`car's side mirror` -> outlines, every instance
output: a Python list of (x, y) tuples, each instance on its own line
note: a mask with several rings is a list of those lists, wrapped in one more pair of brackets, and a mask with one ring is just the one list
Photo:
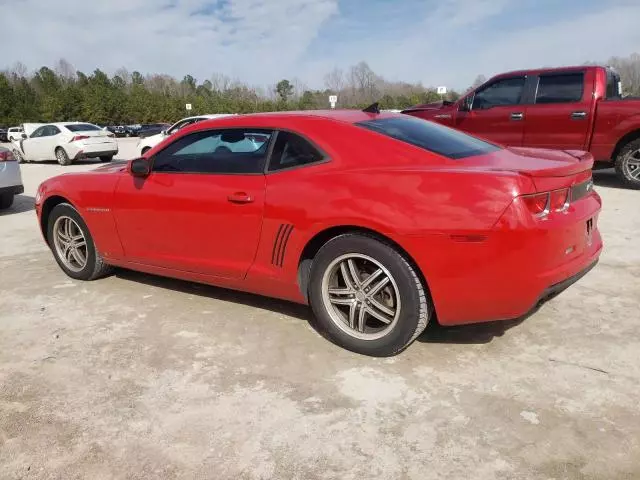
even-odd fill
[(467, 112), (471, 112), (473, 108), (473, 104), (475, 96), (473, 93), (462, 99), (459, 109), (461, 111)]
[(131, 175), (138, 177), (147, 177), (150, 173), (151, 169), (151, 165), (149, 161), (145, 158), (136, 158), (136, 159), (129, 161), (129, 171)]
[(160, 132), (162, 136), (167, 136), (168, 134), (167, 130), (161, 130), (161, 132)]
[(28, 138), (26, 134), (24, 133), (22, 133), (21, 136), (22, 139), (26, 139)]

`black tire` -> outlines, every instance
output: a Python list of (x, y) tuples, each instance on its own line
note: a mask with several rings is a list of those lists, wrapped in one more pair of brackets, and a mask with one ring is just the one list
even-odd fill
[(640, 159), (640, 137), (626, 144), (619, 152), (615, 160), (615, 170), (617, 175), (626, 187), (636, 189), (640, 189), (640, 166), (632, 166), (628, 164), (631, 159)]
[(58, 147), (55, 151), (56, 158), (59, 164), (63, 166), (67, 166), (71, 164), (71, 160), (66, 152), (63, 147)]
[[(57, 263), (64, 272), (70, 277), (79, 280), (91, 281), (106, 276), (112, 272), (113, 267), (104, 262), (104, 260), (96, 250), (94, 242), (90, 232), (85, 222), (75, 208), (69, 204), (65, 203), (61, 203), (53, 208), (47, 220), (47, 238), (49, 246)], [(82, 231), (86, 241), (87, 251), (87, 261), (85, 267), (79, 271), (74, 271), (68, 268), (59, 256), (54, 241), (54, 234), (53, 230), (56, 220), (63, 216), (72, 218)]]
[[(403, 255), (392, 246), (372, 236), (353, 233), (341, 235), (327, 242), (320, 250), (314, 259), (311, 268), (308, 292), (309, 300), (315, 316), (317, 328), (326, 334), (331, 341), (348, 350), (369, 356), (384, 357), (398, 354), (411, 344), (424, 330), (431, 316), (432, 306), (426, 289), (415, 270)], [(323, 298), (323, 279), (327, 271), (337, 259), (349, 254), (366, 255), (387, 269), (397, 285), (401, 307), (397, 320), (382, 337), (373, 339), (358, 338), (347, 332), (350, 328), (345, 325), (339, 326), (329, 312)]]
[(110, 156), (101, 156), (99, 157), (100, 161), (104, 163), (111, 162), (113, 159), (113, 155), (108, 155)]
[(13, 152), (13, 154), (18, 163), (25, 163), (24, 157), (20, 151), (16, 149), (14, 149)]
[(0, 209), (5, 210), (3, 209), (7, 209), (11, 207), (14, 201), (14, 195), (10, 193), (5, 193), (7, 194), (0, 195)]

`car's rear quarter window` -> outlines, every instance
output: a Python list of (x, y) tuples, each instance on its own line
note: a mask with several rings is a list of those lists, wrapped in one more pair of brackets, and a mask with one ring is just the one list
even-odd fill
[(499, 147), (463, 133), (428, 121), (409, 116), (404, 117), (398, 117), (384, 118), (356, 123), (357, 125), (398, 140), (452, 159), (458, 159), (490, 153), (499, 150)]

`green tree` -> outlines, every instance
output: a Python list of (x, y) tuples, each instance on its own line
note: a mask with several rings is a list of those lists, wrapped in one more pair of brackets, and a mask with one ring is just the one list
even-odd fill
[(294, 88), (292, 84), (286, 78), (277, 83), (276, 88), (276, 92), (280, 98), (283, 103), (286, 103), (289, 97), (293, 94)]

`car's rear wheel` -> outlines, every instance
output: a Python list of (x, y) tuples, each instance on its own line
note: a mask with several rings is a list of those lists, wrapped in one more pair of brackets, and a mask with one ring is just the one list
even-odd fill
[(77, 280), (93, 280), (109, 274), (112, 267), (105, 263), (103, 259), (97, 251), (90, 231), (80, 215), (70, 204), (62, 203), (53, 208), (47, 222), (47, 238), (50, 247), (58, 264), (67, 275)]
[(615, 160), (615, 169), (618, 176), (626, 186), (636, 189), (640, 189), (640, 139), (637, 139), (630, 142), (621, 149)]
[(99, 157), (100, 161), (104, 163), (111, 162), (113, 159), (113, 155), (110, 155), (106, 156), (101, 156)]
[(310, 272), (309, 299), (319, 327), (337, 344), (351, 351), (372, 356), (389, 356), (399, 353), (415, 340), (426, 327), (430, 316), (431, 305), (423, 284), (414, 268), (401, 253), (392, 246), (373, 237), (359, 234), (345, 234), (332, 239), (323, 246), (314, 259)]
[(63, 166), (67, 166), (71, 164), (71, 160), (66, 152), (62, 147), (58, 147), (55, 151), (55, 155), (57, 160), (59, 164)]
[(11, 207), (14, 201), (14, 195), (10, 193), (6, 193), (8, 194), (4, 194), (0, 195), (0, 209), (7, 209)]

